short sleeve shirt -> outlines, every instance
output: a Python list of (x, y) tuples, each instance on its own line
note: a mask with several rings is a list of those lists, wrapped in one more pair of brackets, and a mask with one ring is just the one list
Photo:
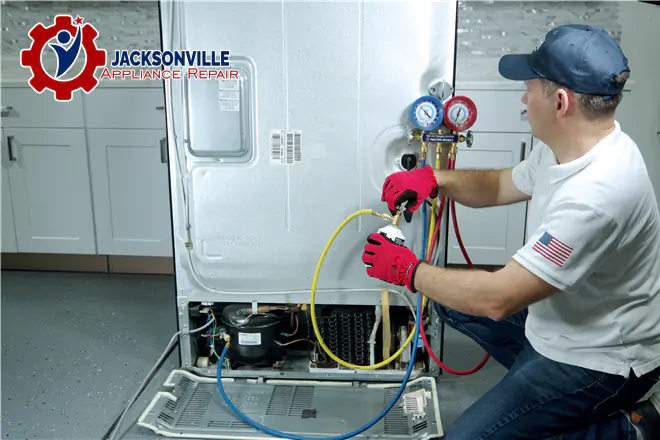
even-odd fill
[(612, 132), (581, 157), (565, 164), (558, 164), (552, 150), (543, 143), (535, 144), (530, 157), (513, 168), (513, 181), (517, 188), (531, 196), (528, 214), (526, 244), (512, 257), (520, 264), (559, 290), (556, 294), (530, 306), (526, 326), (526, 335), (531, 344), (540, 354), (557, 361), (627, 377), (632, 370), (638, 377), (660, 366), (660, 218), (655, 194), (642, 156), (633, 140), (623, 132), (617, 121)]

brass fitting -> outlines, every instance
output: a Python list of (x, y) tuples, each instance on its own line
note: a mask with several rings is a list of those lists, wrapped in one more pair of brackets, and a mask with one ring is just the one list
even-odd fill
[(387, 221), (392, 221), (393, 226), (394, 226), (398, 227), (400, 220), (401, 215), (402, 211), (397, 211), (396, 215), (392, 215), (385, 213), (380, 213), (376, 211), (372, 211), (372, 215), (379, 217)]
[(227, 333), (225, 333), (224, 338), (225, 342), (225, 346), (227, 349), (230, 345), (231, 338), (229, 334)]
[(458, 151), (458, 147), (456, 143), (452, 143), (449, 152), (449, 159), (453, 161), (455, 161), (457, 156)]
[(425, 141), (421, 142), (421, 160), (425, 161), (427, 156), (428, 147), (427, 142), (423, 142)]

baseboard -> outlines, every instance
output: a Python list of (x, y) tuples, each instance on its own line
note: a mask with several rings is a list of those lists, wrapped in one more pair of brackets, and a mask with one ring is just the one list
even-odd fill
[(81, 272), (87, 272), (108, 273), (108, 268), (107, 257), (102, 255), (59, 254), (25, 253), (2, 253), (2, 259), (1, 264), (2, 270), (50, 271)]
[(174, 274), (174, 263), (173, 258), (167, 257), (150, 257), (128, 256), (109, 256), (109, 272), (114, 273), (126, 273), (149, 274)]
[(117, 256), (97, 255), (63, 254), (21, 253), (2, 253), (1, 268), (3, 270), (45, 271), (107, 273), (156, 274), (174, 274), (174, 265), (173, 258), (169, 257)]

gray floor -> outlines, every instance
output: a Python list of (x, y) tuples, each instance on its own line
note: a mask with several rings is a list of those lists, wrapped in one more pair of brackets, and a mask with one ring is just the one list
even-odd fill
[[(164, 349), (176, 329), (173, 296), (173, 276), (159, 276), (15, 272), (3, 271), (1, 275), (2, 299), (2, 439), (100, 439)], [(492, 359), (480, 372), (471, 376), (460, 377), (445, 374), (440, 380), (439, 390), (443, 423), (446, 430), (470, 404), (501, 379), (505, 370)], [(447, 333), (446, 362), (454, 368), (471, 368), (480, 361), (484, 353), (474, 342), (449, 329)], [(177, 366), (178, 357), (173, 354), (135, 407), (130, 422), (141, 412), (171, 369)], [(124, 439), (153, 437), (147, 432), (133, 428)]]

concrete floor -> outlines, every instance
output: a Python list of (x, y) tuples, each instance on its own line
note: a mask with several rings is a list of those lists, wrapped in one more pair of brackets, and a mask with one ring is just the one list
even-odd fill
[[(2, 297), (2, 439), (48, 439), (85, 440), (100, 439), (123, 408), (161, 353), (176, 329), (173, 293), (174, 278), (169, 276), (120, 275), (2, 271), (1, 277)], [(441, 414), (445, 431), (466, 408), (503, 377), (505, 370), (492, 359), (479, 373), (465, 377), (443, 375), (439, 384)], [(446, 342), (445, 361), (455, 368), (471, 368), (481, 360), (484, 353), (474, 342), (448, 328)], [(122, 430), (126, 429), (146, 406), (171, 369), (177, 367), (178, 357), (175, 351), (138, 402)], [(124, 439), (155, 438), (150, 432), (133, 428)]]

